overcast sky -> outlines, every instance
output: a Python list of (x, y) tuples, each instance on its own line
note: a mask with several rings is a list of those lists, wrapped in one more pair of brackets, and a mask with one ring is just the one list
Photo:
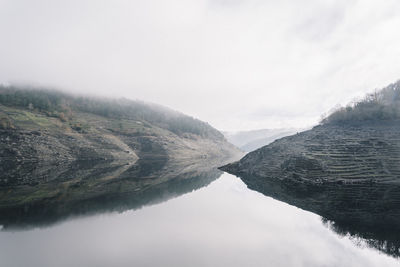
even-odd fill
[(322, 114), (339, 103), (344, 104), (365, 93), (400, 79), (400, 1), (396, 0), (275, 0), (145, 0), (141, 1), (127, 0), (94, 1), (74, 0), (57, 1), (53, 0), (0, 0), (0, 83), (20, 82), (58, 87), (75, 92), (145, 100), (164, 105), (206, 121), (221, 130), (242, 130), (247, 129), (309, 126), (316, 123)]

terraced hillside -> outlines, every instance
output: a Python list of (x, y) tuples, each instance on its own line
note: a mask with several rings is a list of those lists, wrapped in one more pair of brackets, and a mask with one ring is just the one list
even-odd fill
[(384, 183), (393, 183), (400, 184), (400, 121), (391, 121), (352, 125), (326, 125), (316, 126), (311, 130), (278, 140), (273, 143), (247, 155), (240, 161), (226, 166), (225, 169), (238, 174), (244, 173), (279, 179), (293, 179), (315, 183), (333, 182), (342, 183), (357, 183), (361, 182)]

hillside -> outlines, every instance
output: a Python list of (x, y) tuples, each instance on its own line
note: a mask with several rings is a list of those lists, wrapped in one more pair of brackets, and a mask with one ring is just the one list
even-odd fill
[(400, 237), (392, 232), (400, 233), (400, 126), (399, 107), (400, 83), (397, 82), (354, 104), (334, 112), (313, 129), (280, 139), (255, 151), (249, 153), (239, 161), (220, 167), (223, 170), (241, 177), (250, 188), (306, 210), (314, 212), (333, 222), (341, 229), (369, 238), (380, 240), (383, 250), (394, 248), (382, 245), (387, 241), (395, 247), (395, 251), (389, 251), (390, 254), (400, 255), (400, 245), (397, 241)]
[(359, 182), (400, 183), (400, 156), (400, 123), (400, 82), (396, 82), (356, 103), (345, 108), (341, 108), (322, 120), (321, 124), (310, 130), (277, 140), (270, 144), (248, 154), (238, 162), (227, 165), (223, 168), (236, 173), (243, 173), (279, 179), (294, 179), (313, 183), (336, 182), (350, 183)]
[[(0, 86), (0, 186), (35, 185), (59, 179), (55, 173), (61, 172), (76, 161), (112, 161), (125, 162), (126, 166), (134, 165), (137, 160), (157, 162), (157, 166), (165, 167), (186, 164), (192, 165), (198, 162), (227, 160), (239, 156), (239, 151), (225, 140), (223, 135), (206, 123), (161, 106), (123, 99), (116, 100), (74, 96), (53, 90)], [(40, 172), (41, 175), (26, 175), (30, 171)], [(25, 166), (31, 166), (29, 171)], [(62, 179), (71, 179), (70, 176)]]

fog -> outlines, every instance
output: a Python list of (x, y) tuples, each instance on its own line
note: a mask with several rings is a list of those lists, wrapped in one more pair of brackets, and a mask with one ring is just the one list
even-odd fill
[(400, 7), (400, 1), (346, 0), (275, 1), (239, 0), (186, 0), (108, 1), (0, 0), (0, 83), (23, 83), (55, 87), (74, 92), (144, 100), (164, 105), (206, 121), (221, 130), (244, 130), (261, 128), (306, 127), (317, 122), (322, 114), (338, 104), (344, 104), (373, 90), (400, 79), (400, 17), (397, 13)]

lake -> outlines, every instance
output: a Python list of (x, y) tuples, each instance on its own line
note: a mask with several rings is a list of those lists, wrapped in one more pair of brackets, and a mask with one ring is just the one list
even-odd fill
[(0, 266), (8, 267), (103, 266), (123, 267), (128, 266), (311, 266), (400, 266), (399, 260), (367, 245), (362, 239), (337, 233), (319, 216), (251, 190), (237, 177), (224, 173), (218, 173), (203, 183), (177, 183), (158, 189), (150, 195), (165, 196), (145, 198), (147, 203), (133, 204), (125, 198), (111, 201), (103, 201), (108, 208), (100, 209), (96, 208), (94, 212), (82, 212), (94, 206), (89, 204), (81, 204), (81, 212), (64, 212), (66, 206), (51, 212), (48, 220), (37, 220), (30, 217), (15, 218), (5, 223), (0, 233)]

